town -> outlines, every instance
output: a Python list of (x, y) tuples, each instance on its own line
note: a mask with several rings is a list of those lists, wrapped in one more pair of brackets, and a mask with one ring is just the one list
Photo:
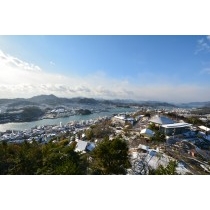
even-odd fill
[(72, 121), (64, 125), (61, 121), (59, 125), (54, 125), (36, 126), (28, 130), (21, 131), (13, 130), (8, 130), (4, 132), (0, 132), (0, 141), (9, 144), (21, 144), (25, 142), (33, 143), (35, 140), (39, 145), (44, 145), (50, 142), (55, 144), (66, 140), (65, 148), (73, 144), (75, 145), (74, 150), (79, 153), (91, 153), (97, 146), (101, 142), (103, 142), (105, 137), (110, 141), (117, 138), (121, 138), (127, 143), (129, 150), (129, 160), (131, 164), (126, 173), (130, 175), (137, 175), (150, 174), (152, 170), (157, 170), (160, 166), (165, 167), (170, 163), (174, 161), (176, 162), (174, 174), (210, 174), (210, 132), (209, 123), (210, 114), (193, 114), (192, 110), (179, 108), (169, 109), (157, 109), (150, 107), (142, 107), (134, 112), (117, 114), (110, 117), (103, 117), (93, 120)]

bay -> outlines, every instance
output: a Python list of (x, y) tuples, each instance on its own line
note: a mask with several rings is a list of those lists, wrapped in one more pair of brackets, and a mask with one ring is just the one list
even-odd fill
[(68, 117), (52, 119), (44, 119), (36, 121), (29, 122), (13, 123), (0, 124), (0, 132), (4, 132), (7, 130), (27, 130), (32, 128), (36, 126), (51, 125), (60, 125), (60, 122), (64, 125), (72, 121), (78, 121), (94, 119), (98, 119), (98, 118), (107, 116), (108, 117), (112, 116), (113, 114), (126, 113), (134, 112), (137, 110), (134, 108), (114, 108), (116, 109), (112, 109), (107, 112), (94, 113), (89, 115), (76, 115)]

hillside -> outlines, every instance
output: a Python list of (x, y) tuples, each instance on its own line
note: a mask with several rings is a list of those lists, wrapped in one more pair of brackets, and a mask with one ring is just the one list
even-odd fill
[(82, 97), (68, 98), (58, 97), (52, 94), (48, 95), (40, 95), (36, 96), (26, 99), (22, 98), (10, 99), (0, 99), (0, 106), (17, 107), (33, 106), (46, 105), (54, 106), (65, 105), (77, 104), (86, 105), (96, 105), (101, 104), (106, 105), (127, 106), (141, 106), (160, 107), (201, 107), (205, 105), (206, 105), (210, 106), (210, 102), (194, 102), (190, 103), (174, 104), (165, 102), (157, 101), (151, 101), (119, 100), (121, 99), (108, 100), (89, 98)]

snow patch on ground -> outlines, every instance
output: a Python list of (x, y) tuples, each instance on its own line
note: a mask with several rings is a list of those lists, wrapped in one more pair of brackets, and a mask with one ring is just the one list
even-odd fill
[[(170, 160), (174, 160), (173, 159), (165, 154), (157, 152), (156, 150), (150, 149), (149, 149), (147, 154), (143, 153), (135, 152), (137, 151), (133, 152), (132, 153), (131, 159), (133, 163), (139, 161), (138, 167), (135, 167), (138, 172), (141, 171), (142, 162), (147, 163), (147, 165), (153, 169), (156, 169), (161, 165), (165, 167), (167, 166)], [(185, 167), (182, 163), (179, 162), (177, 167), (176, 170), (177, 173), (183, 175), (187, 173), (189, 173), (191, 172), (187, 169)], [(135, 172), (134, 173), (135, 175)]]

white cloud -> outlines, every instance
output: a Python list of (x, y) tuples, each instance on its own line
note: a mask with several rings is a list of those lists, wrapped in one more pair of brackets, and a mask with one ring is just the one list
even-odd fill
[[(202, 101), (209, 100), (210, 96), (210, 88), (206, 88), (192, 85), (188, 86), (167, 84), (164, 82), (155, 83), (149, 82), (149, 84), (144, 82), (132, 83), (128, 80), (124, 80), (109, 78), (104, 71), (99, 71), (94, 74), (85, 77), (73, 76), (69, 77), (59, 74), (47, 73), (39, 67), (23, 61), (17, 58), (7, 55), (0, 51), (0, 98), (7, 98), (22, 97), (27, 98), (35, 95), (44, 94), (54, 94), (61, 97), (76, 97), (78, 96), (111, 99), (119, 98), (120, 99), (151, 100), (157, 100), (173, 102)], [(146, 80), (150, 82), (150, 77), (154, 77), (151, 75), (139, 75), (139, 80), (143, 81), (143, 79), (147, 76)], [(210, 71), (207, 69), (206, 73)]]
[(41, 68), (39, 66), (25, 62), (17, 58), (7, 54), (4, 54), (0, 49), (0, 62), (1, 64), (5, 64), (5, 65), (17, 68), (20, 70), (33, 71), (40, 72), (41, 70)]
[(196, 48), (195, 54), (196, 54), (202, 51), (209, 52), (210, 52), (210, 41), (209, 43), (210, 39), (210, 36), (205, 36), (207, 37), (198, 40), (197, 43), (197, 50)]

